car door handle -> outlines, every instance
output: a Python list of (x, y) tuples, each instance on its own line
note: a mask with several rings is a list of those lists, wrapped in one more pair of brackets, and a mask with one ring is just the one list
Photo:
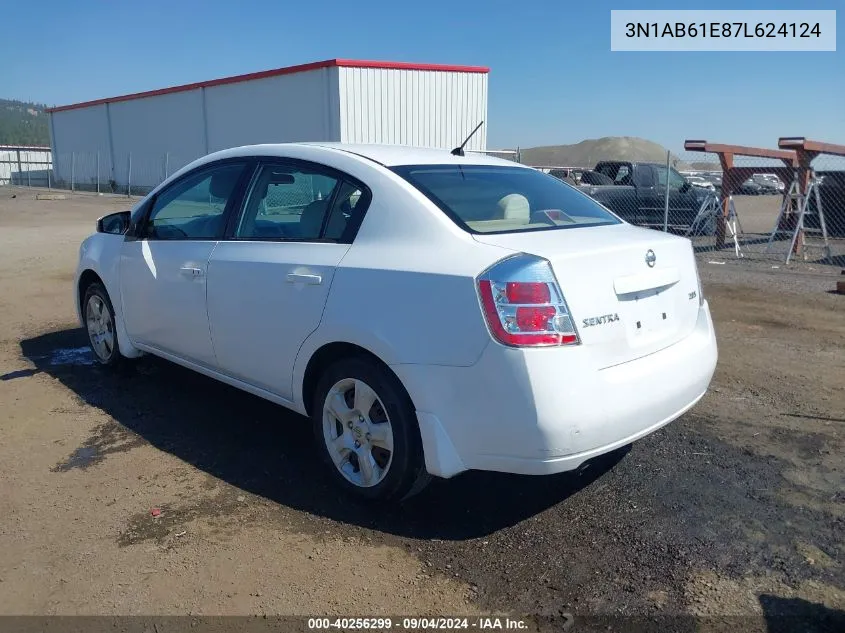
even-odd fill
[(186, 276), (194, 278), (196, 277), (200, 277), (204, 275), (204, 271), (200, 268), (194, 267), (187, 267), (187, 266), (180, 269), (182, 274)]
[(322, 279), (321, 275), (289, 273), (286, 278), (288, 283), (302, 283), (310, 285), (318, 285), (322, 283)]

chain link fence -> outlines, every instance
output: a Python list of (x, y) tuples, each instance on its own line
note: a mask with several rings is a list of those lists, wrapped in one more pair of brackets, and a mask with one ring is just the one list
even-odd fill
[[(633, 161), (623, 156), (603, 156), (586, 165), (537, 165), (533, 166), (580, 189), (631, 223), (690, 238), (699, 252), (712, 253), (724, 260), (763, 261), (779, 264), (807, 262), (822, 265), (845, 267), (845, 158), (821, 153), (815, 158), (807, 182), (802, 188), (798, 172), (781, 161), (736, 156), (730, 176), (723, 174), (718, 155), (699, 152), (668, 153), (661, 161)], [(80, 192), (144, 195), (177, 170), (198, 157), (165, 151), (157, 156), (127, 154), (116, 156), (113, 164), (107, 152), (50, 154), (48, 149), (0, 148), (0, 185), (42, 187)], [(300, 207), (315, 198), (315, 188), (322, 187), (307, 174), (297, 174), (294, 186), (271, 188), (263, 204), (272, 209)], [(487, 150), (486, 154), (520, 162), (522, 153), (518, 150)], [(726, 189), (723, 180), (731, 180)]]
[[(698, 189), (708, 193), (697, 208), (685, 209), (685, 234), (692, 239), (699, 251), (720, 253), (730, 257), (784, 264), (791, 261), (842, 266), (845, 257), (845, 159), (828, 155), (819, 155), (813, 162), (811, 171), (803, 183), (800, 171), (780, 161), (743, 157), (735, 157), (731, 179), (727, 178), (719, 167), (718, 156), (690, 153), (681, 156), (684, 179)], [(676, 194), (670, 191), (670, 204)]]
[(731, 174), (723, 174), (718, 155), (696, 152), (670, 153), (661, 161), (633, 161), (620, 157), (608, 156), (589, 165), (571, 166), (540, 165), (534, 166), (576, 187), (631, 223), (690, 238), (698, 252), (711, 253), (722, 259), (771, 262), (772, 267), (798, 262), (845, 267), (845, 158), (822, 154), (814, 160), (806, 184), (802, 187), (799, 171), (781, 161), (736, 156)]
[(131, 195), (145, 195), (169, 176), (198, 157), (166, 152), (158, 156), (125, 154), (116, 156), (113, 164), (110, 155), (106, 152), (75, 152), (71, 153), (59, 153), (53, 157), (51, 185), (53, 188), (79, 192), (109, 193)]

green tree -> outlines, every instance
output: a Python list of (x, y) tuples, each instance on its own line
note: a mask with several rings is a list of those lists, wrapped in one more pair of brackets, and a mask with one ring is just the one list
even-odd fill
[(0, 99), (0, 145), (20, 145), (49, 146), (50, 142), (47, 115), (44, 110), (45, 105), (33, 103), (11, 100)]

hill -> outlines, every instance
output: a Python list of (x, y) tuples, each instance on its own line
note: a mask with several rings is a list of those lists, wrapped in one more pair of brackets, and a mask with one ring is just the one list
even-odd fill
[[(649, 140), (633, 137), (604, 137), (597, 139), (588, 139), (576, 144), (534, 147), (521, 150), (521, 159), (523, 163), (536, 166), (555, 166), (592, 167), (601, 160), (619, 160), (653, 162), (666, 162), (666, 148)], [(682, 169), (683, 165), (676, 155), (672, 155), (673, 166)]]
[(50, 144), (47, 116), (44, 110), (45, 105), (33, 103), (11, 100), (0, 99), (0, 145), (24, 145), (49, 146)]
[(720, 171), (722, 170), (721, 166), (719, 162), (693, 162), (689, 164), (689, 168), (693, 170), (708, 171)]

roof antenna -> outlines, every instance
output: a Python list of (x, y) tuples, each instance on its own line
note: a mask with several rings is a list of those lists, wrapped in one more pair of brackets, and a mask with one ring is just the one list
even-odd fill
[(457, 156), (465, 156), (464, 149), (463, 149), (469, 141), (481, 127), (484, 123), (483, 119), (473, 130), (466, 138), (461, 145), (451, 150), (451, 154)]

